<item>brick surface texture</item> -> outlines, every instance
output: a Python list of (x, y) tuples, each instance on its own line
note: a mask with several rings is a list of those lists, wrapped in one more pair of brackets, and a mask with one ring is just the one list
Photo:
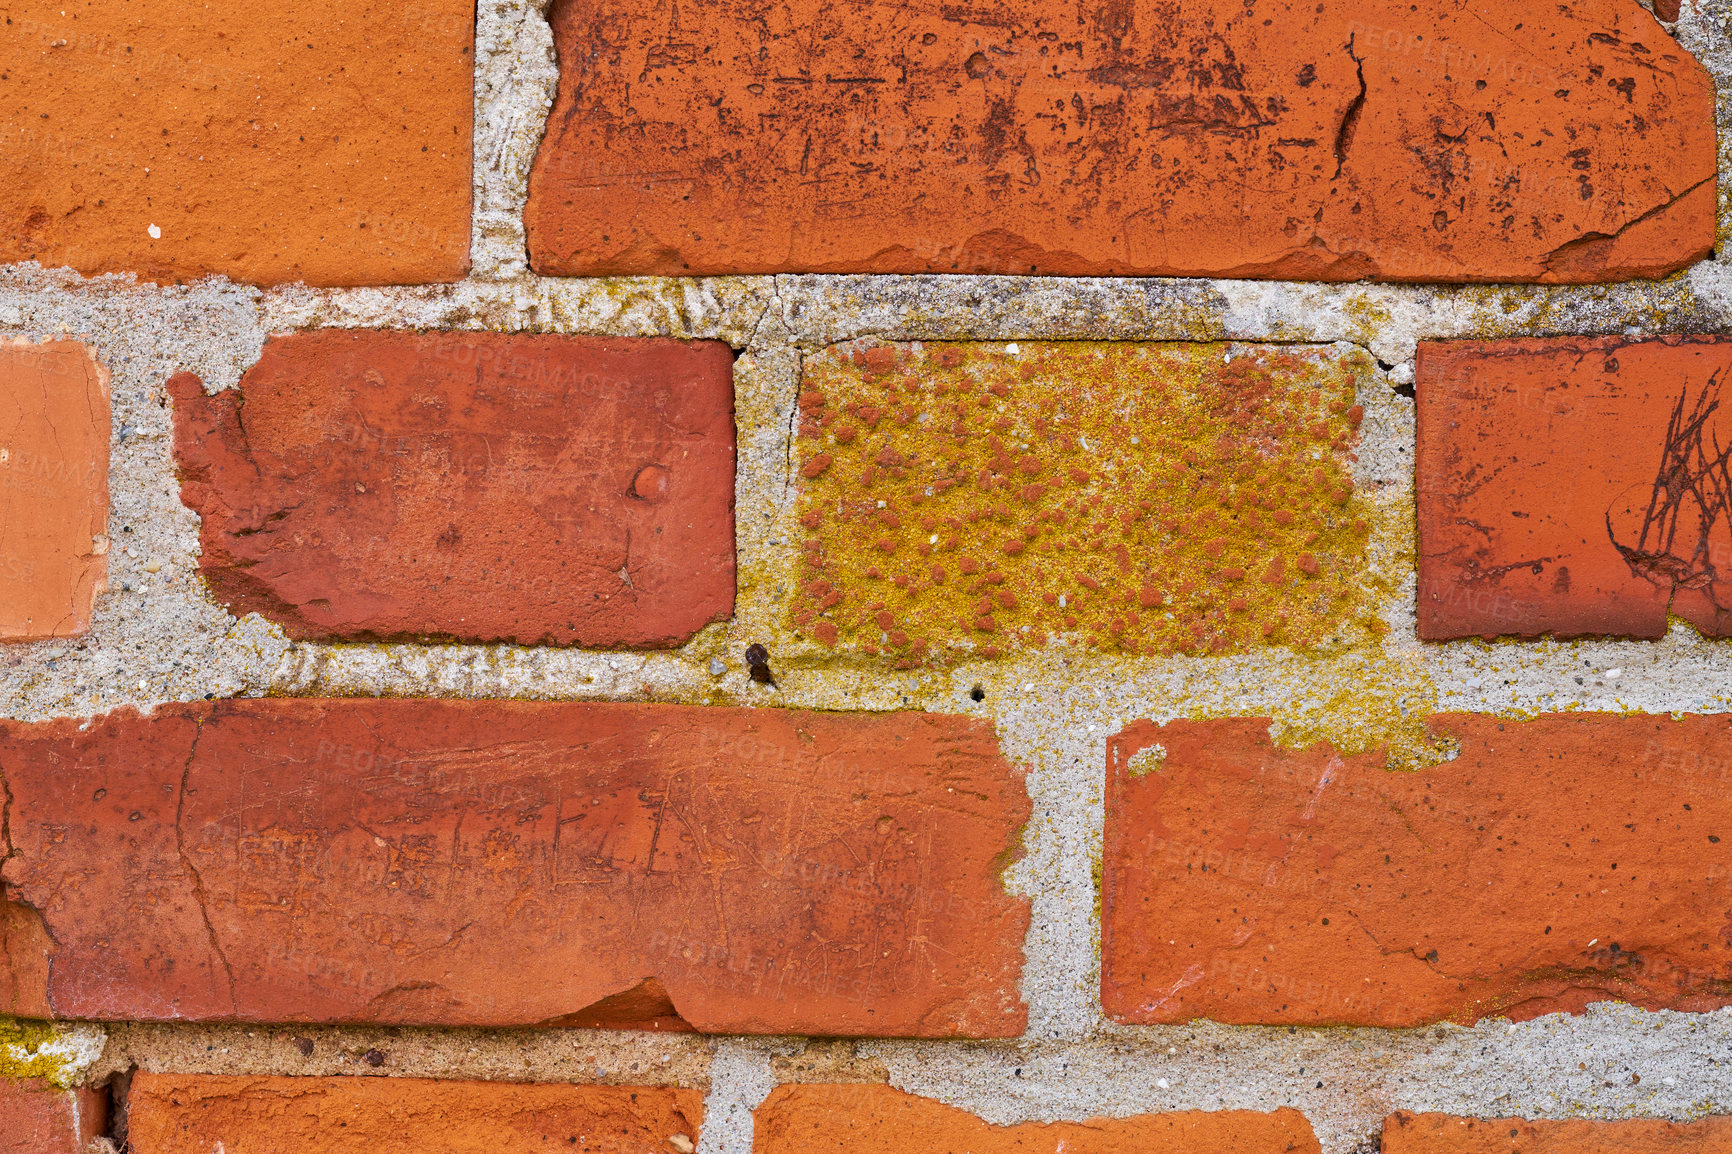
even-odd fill
[(472, 123), (473, 7), (451, 0), (419, 0), (415, 5), (292, 0), (264, 11), (214, 4), (194, 24), (176, 4), (10, 2), (0, 46), (0, 118), (8, 133), (0, 163), (0, 260), (70, 266), (84, 273), (133, 272), (158, 281), (183, 281), (214, 274), (256, 283), (367, 284), (456, 280), (468, 267)]
[(107, 1133), (107, 1096), (95, 1090), (80, 1088), (65, 1090), (55, 1089), (38, 1080), (23, 1080), (0, 1077), (0, 1154), (85, 1154), (89, 1141)]
[[(708, 1032), (996, 1036), (1021, 1032), (1025, 1011), (1016, 988), (1028, 904), (1005, 893), (999, 879), (1029, 809), (1020, 771), (1000, 756), (989, 724), (920, 713), (852, 715), (671, 706), (407, 701), (266, 701), (167, 706), (148, 718), (117, 713), (86, 729), (66, 721), (0, 727), (0, 762), (11, 803), (7, 895), (38, 912), (54, 945), (44, 998), (56, 1016), (255, 1021), (635, 1025), (655, 1016)], [(592, 1009), (654, 979), (670, 1004), (646, 1016), (649, 991)]]
[(991, 1124), (963, 1110), (881, 1085), (817, 1085), (781, 1085), (757, 1108), (753, 1154), (795, 1154), (820, 1148), (843, 1154), (898, 1154), (905, 1151), (969, 1151), (973, 1154), (1102, 1154), (1130, 1150), (1153, 1154), (1316, 1154), (1320, 1146), (1302, 1115), (1285, 1109), (1266, 1114), (1247, 1111), (1186, 1111), (1122, 1118), (1098, 1118), (1076, 1123), (1026, 1123), (1004, 1126)]
[(107, 373), (78, 342), (57, 341), (40, 344), (0, 340), (0, 641), (77, 636), (88, 629), (94, 600), (105, 587), (106, 570), (110, 421)]
[(274, 339), (238, 388), (207, 396), (198, 379), (186, 374), (171, 381), (183, 499), (201, 515), (202, 571), (215, 594), (238, 616), (257, 611), (297, 638), (443, 637), (616, 647), (666, 647), (731, 614), (734, 590), (732, 355), (720, 342), (324, 331)]
[(1585, 281), (1661, 274), (1704, 255), (1713, 241), (1712, 82), (1631, 0), (1468, 9), (1453, 3), (1200, 4), (1175, 14), (1149, 3), (952, 6), (921, 13), (878, 0), (791, 4), (764, 16), (736, 0), (681, 9), (679, 22), (650, 6), (626, 14), (595, 0), (566, 0), (552, 14), (562, 70), (558, 99), (533, 177), (527, 219), (534, 268), (553, 275), (756, 273), (795, 271), (1188, 275), (1328, 279)]
[(884, 345), (868, 342), (833, 348), (806, 362), (799, 404), (805, 580), (791, 607), (794, 628), (826, 645), (892, 659), (898, 668), (947, 664), (964, 655), (1036, 650), (1217, 654), (1279, 646), (1312, 647), (1326, 636), (1365, 631), (1376, 591), (1366, 572), (1367, 511), (1354, 497), (1351, 455), (1362, 414), (1354, 389), (1369, 360), (1358, 350), (1203, 343), (1121, 343)]
[(1677, 1123), (1659, 1119), (1530, 1121), (1518, 1118), (1460, 1118), (1443, 1114), (1399, 1112), (1390, 1116), (1382, 1127), (1383, 1154), (1718, 1154), (1732, 1149), (1732, 1119), (1717, 1117), (1689, 1123)]
[(1732, 1154), (1732, 0), (936, 0), (455, 0), (170, 4), (160, 0), (0, 0), (0, 1154), (576, 1153), (589, 1154)]
[(419, 1154), (431, 1150), (460, 1154), (493, 1154), (497, 1152), (605, 1151), (620, 1154), (667, 1154), (699, 1139), (704, 1106), (697, 1090), (659, 1087), (541, 1085), (389, 1078), (317, 1077), (231, 1077), (140, 1073), (133, 1081), (128, 1099), (129, 1145), (134, 1154), (272, 1154), (293, 1149), (333, 1154)]
[(1380, 752), (1343, 756), (1322, 744), (1296, 752), (1273, 747), (1263, 719), (1133, 725), (1110, 741), (1103, 918), (1103, 1005), (1120, 1022), (1183, 1022), (1198, 1017), (1237, 1022), (1409, 1026), (1497, 1014), (1517, 1021), (1610, 998), (1650, 1007), (1706, 1011), (1732, 1003), (1722, 978), (1732, 954), (1720, 884), (1732, 863), (1720, 840), (1732, 811), (1721, 775), (1732, 760), (1732, 728), (1724, 717), (1656, 718), (1585, 714), (1507, 721), (1481, 715), (1438, 715), (1429, 724), (1460, 747), (1454, 760), (1409, 774), (1386, 770)]
[(1421, 554), (1420, 635), (1434, 640), (1476, 635), (1663, 635), (1670, 611), (1712, 637), (1732, 633), (1732, 487), (1726, 486), (1724, 446), (1732, 442), (1720, 392), (1732, 360), (1732, 343), (1719, 338), (1638, 340), (1603, 338), (1427, 343), (1419, 348), (1417, 490)]

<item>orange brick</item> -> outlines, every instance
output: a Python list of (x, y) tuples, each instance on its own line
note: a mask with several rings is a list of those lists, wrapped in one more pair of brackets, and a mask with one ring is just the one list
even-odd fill
[(1514, 1118), (1474, 1119), (1431, 1113), (1396, 1112), (1387, 1118), (1382, 1129), (1382, 1154), (1727, 1154), (1732, 1151), (1732, 1118), (1712, 1117), (1682, 1124), (1659, 1119), (1597, 1120), (1529, 1120)]
[(551, 10), (562, 75), (532, 179), (527, 218), (532, 266), (551, 275), (816, 272), (1197, 275), (1307, 279), (1593, 281), (1663, 274), (1708, 254), (1714, 241), (1714, 92), (1708, 75), (1635, 0), (1597, 0), (1562, 6), (1531, 0), (1469, 8), (1453, 0), (1337, 0), (1251, 7), (1233, 0), (1185, 4), (961, 4), (915, 9), (894, 0), (802, 0), (766, 9), (736, 0), (681, 6), (675, 24), (662, 8), (572, 0)]
[(1304, 1116), (1288, 1108), (1265, 1114), (1246, 1111), (1187, 1111), (1088, 1121), (993, 1125), (965, 1111), (881, 1085), (863, 1084), (837, 1085), (807, 1084), (778, 1086), (755, 1112), (753, 1154), (803, 1154), (817, 1149), (843, 1154), (903, 1154), (910, 1151), (967, 1151), (973, 1154), (1115, 1154), (1131, 1150), (1146, 1154), (1314, 1154), (1321, 1148)]
[(1722, 388), (1732, 363), (1732, 340), (1668, 337), (1645, 342), (1603, 337), (1421, 343), (1417, 360), (1417, 511), (1420, 546), (1419, 632), (1431, 641), (1477, 635), (1664, 635), (1669, 610), (1711, 636), (1732, 636), (1732, 498), (1714, 461), (1732, 436)]
[(0, 1154), (85, 1154), (88, 1142), (106, 1131), (108, 1110), (107, 1096), (99, 1091), (83, 1088), (56, 1090), (37, 1080), (18, 1080), (0, 1077)]
[(65, 340), (41, 344), (0, 340), (0, 641), (73, 636), (87, 631), (95, 597), (106, 588), (106, 567), (110, 420), (107, 372), (80, 343)]
[(589, 1151), (610, 1154), (666, 1154), (681, 1147), (668, 1139), (697, 1142), (703, 1114), (702, 1092), (681, 1088), (475, 1082), (373, 1077), (244, 1077), (137, 1073), (128, 1096), (128, 1136), (132, 1154), (274, 1154), (287, 1150), (342, 1154), (479, 1154)]
[(1704, 1011), (1732, 1004), (1732, 935), (1726, 934), (1726, 889), (1732, 877), (1732, 719), (1571, 713), (1517, 721), (1481, 715), (1437, 715), (1429, 726), (1460, 745), (1457, 759), (1413, 772), (1388, 772), (1380, 752), (1343, 756), (1323, 744), (1301, 751), (1274, 747), (1267, 719), (1135, 723), (1109, 742), (1103, 897), (1102, 1001), (1113, 1019), (1136, 1023), (1179, 1023), (1202, 1017), (1232, 1023), (1408, 1025), (1505, 1015), (1517, 1021), (1613, 998), (1647, 1008)]
[(99, 0), (16, 0), (8, 5), (6, 35), (0, 42), (0, 121), (7, 129), (0, 155), (0, 261), (34, 260), (87, 273), (134, 272), (155, 281), (187, 281), (215, 273), (246, 282), (345, 285), (456, 280), (468, 269), (473, 105), (473, 6), (466, 0), (424, 0), (415, 4), (288, 0), (267, 8), (213, 4), (188, 21), (185, 6), (153, 0), (125, 5)]
[(148, 719), (126, 710), (93, 720), (0, 724), (0, 769), (11, 800), (6, 898), (41, 915), (40, 933), (20, 923), (26, 972), (0, 980), (20, 1001), (68, 1018), (612, 1026), (830, 1035), (1017, 1036), (1027, 1020), (1018, 990), (1029, 902), (1006, 893), (1001, 879), (1031, 808), (1021, 771), (1004, 760), (988, 723), (919, 713), (857, 714), (658, 705), (475, 701), (263, 700), (161, 705)]

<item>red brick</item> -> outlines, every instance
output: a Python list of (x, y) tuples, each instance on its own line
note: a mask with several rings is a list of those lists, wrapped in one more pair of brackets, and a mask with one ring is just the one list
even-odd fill
[(842, 1154), (904, 1154), (909, 1151), (968, 1151), (972, 1154), (1112, 1154), (1133, 1150), (1143, 1154), (1275, 1154), (1321, 1150), (1304, 1115), (1288, 1108), (1265, 1114), (1246, 1111), (1187, 1111), (1073, 1122), (992, 1125), (966, 1111), (878, 1084), (826, 1085), (803, 1084), (776, 1087), (755, 1113), (753, 1154), (799, 1154), (820, 1149)]
[(12, 798), (7, 896), (40, 912), (53, 951), (44, 989), (28, 992), (62, 1018), (491, 1024), (665, 1025), (714, 1032), (944, 1036), (1020, 1034), (1026, 1018), (1017, 990), (1029, 906), (1000, 882), (1030, 809), (1021, 772), (1002, 758), (989, 723), (916, 713), (864, 715), (659, 705), (400, 700), (259, 700), (160, 706), (148, 720), (127, 710), (87, 722), (0, 723), (0, 761)]
[(1732, 1151), (1732, 1118), (1712, 1117), (1681, 1125), (1661, 1119), (1634, 1119), (1609, 1121), (1580, 1119), (1531, 1121), (1517, 1118), (1482, 1119), (1462, 1118), (1442, 1114), (1398, 1112), (1387, 1117), (1382, 1130), (1382, 1154), (1725, 1154)]
[(128, 1098), (129, 1143), (132, 1154), (273, 1154), (288, 1150), (341, 1154), (493, 1154), (500, 1152), (606, 1151), (610, 1154), (671, 1154), (668, 1139), (680, 1135), (696, 1143), (703, 1114), (702, 1092), (681, 1088), (473, 1082), (374, 1077), (246, 1077), (139, 1073), (134, 1077)]
[(1418, 355), (1417, 511), (1420, 542), (1419, 632), (1426, 640), (1504, 634), (1519, 636), (1610, 634), (1657, 638), (1666, 631), (1668, 609), (1714, 637), (1732, 635), (1732, 506), (1713, 460), (1732, 439), (1732, 420), (1720, 409), (1722, 378), (1732, 363), (1732, 340), (1676, 337), (1636, 342), (1615, 338), (1570, 338), (1421, 344)]
[(1453, 1), (1344, 0), (1252, 7), (1226, 0), (1174, 8), (1149, 2), (1079, 5), (1063, 0), (918, 9), (888, 0), (804, 0), (767, 9), (738, 0), (681, 7), (676, 27), (662, 9), (566, 0), (551, 11), (562, 76), (532, 178), (526, 216), (532, 266), (553, 275), (817, 272), (1198, 275), (1316, 279), (1591, 281), (1663, 274), (1708, 254), (1714, 238), (1714, 103), (1710, 77), (1635, 0), (1466, 7)]
[(101, 1092), (83, 1088), (57, 1090), (38, 1080), (18, 1080), (0, 1077), (0, 1154), (84, 1154), (89, 1141), (105, 1132), (107, 1121), (107, 1096)]
[(417, 4), (291, 0), (264, 8), (215, 4), (190, 23), (183, 5), (157, 0), (118, 4), (79, 0), (11, 0), (0, 50), (0, 122), (8, 126), (0, 160), (0, 262), (34, 260), (87, 273), (133, 272), (154, 281), (187, 281), (215, 273), (248, 282), (341, 285), (456, 280), (468, 269), (473, 107), (473, 6), (466, 0), (418, 0)]
[(1732, 1004), (1732, 947), (1727, 894), (1732, 867), (1732, 718), (1573, 714), (1514, 721), (1481, 715), (1437, 715), (1432, 730), (1460, 742), (1457, 759), (1412, 773), (1387, 771), (1380, 752), (1348, 756), (1321, 745), (1300, 752), (1274, 747), (1265, 719), (1136, 723), (1110, 741), (1103, 896), (1102, 1004), (1119, 1022), (1172, 1023), (1204, 1018), (1233, 1023), (1413, 1025), (1503, 1015), (1520, 1020), (1614, 998), (1648, 1008), (1702, 1011)]
[(95, 597), (106, 588), (109, 434), (109, 374), (82, 345), (68, 340), (38, 344), (0, 339), (0, 640), (27, 640), (74, 636), (88, 630)]
[(613, 647), (668, 647), (731, 615), (734, 595), (732, 353), (720, 342), (326, 330), (273, 339), (236, 390), (207, 397), (197, 378), (184, 374), (171, 381), (183, 500), (201, 515), (202, 571), (215, 595), (238, 616), (257, 611), (297, 639), (440, 638)]

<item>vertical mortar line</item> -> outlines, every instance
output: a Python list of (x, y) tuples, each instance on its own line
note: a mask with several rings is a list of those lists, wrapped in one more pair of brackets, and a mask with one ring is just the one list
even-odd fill
[(715, 1052), (710, 1066), (711, 1086), (705, 1098), (704, 1120), (696, 1154), (752, 1154), (754, 1134), (753, 1112), (775, 1086), (775, 1079), (771, 1069), (771, 1043), (763, 1039), (736, 1037), (715, 1038)]

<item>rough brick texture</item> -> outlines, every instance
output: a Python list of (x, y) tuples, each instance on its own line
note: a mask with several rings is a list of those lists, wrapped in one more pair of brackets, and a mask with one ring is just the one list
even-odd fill
[(90, 1089), (55, 1090), (39, 1080), (17, 1080), (0, 1076), (0, 1154), (85, 1154), (88, 1141), (106, 1132), (108, 1107), (106, 1094)]
[(753, 1154), (801, 1154), (819, 1149), (844, 1154), (903, 1154), (910, 1151), (967, 1151), (971, 1154), (1113, 1154), (1130, 1150), (1150, 1154), (1317, 1154), (1320, 1146), (1304, 1116), (1287, 1108), (1270, 1113), (1185, 1111), (1120, 1118), (1095, 1118), (1086, 1122), (1029, 1123), (997, 1127), (966, 1111), (882, 1085), (808, 1085), (780, 1085), (755, 1112)]
[(1417, 357), (1417, 499), (1420, 546), (1419, 629), (1425, 639), (1505, 634), (1662, 636), (1669, 611), (1713, 636), (1732, 635), (1732, 491), (1722, 454), (1732, 435), (1722, 396), (1723, 379), (1732, 365), (1732, 340), (1676, 337), (1637, 342), (1612, 337), (1422, 343)]
[(201, 515), (202, 571), (213, 591), (237, 616), (258, 611), (297, 638), (449, 638), (614, 647), (667, 647), (732, 614), (734, 595), (732, 353), (719, 341), (320, 331), (272, 339), (239, 388), (207, 397), (197, 378), (183, 374), (172, 382), (183, 501)]
[(663, 1025), (717, 1032), (947, 1036), (1019, 1034), (1026, 1016), (1016, 988), (1029, 907), (1001, 885), (1029, 810), (1021, 772), (1001, 759), (990, 725), (962, 718), (912, 713), (871, 715), (627, 704), (269, 700), (162, 706), (148, 720), (126, 710), (94, 721), (0, 725), (0, 762), (12, 798), (8, 898), (39, 911), (52, 945), (45, 990), (23, 991), (61, 1017), (455, 1024)]
[(1472, 1119), (1433, 1113), (1396, 1112), (1385, 1121), (1382, 1131), (1382, 1154), (1725, 1154), (1732, 1149), (1732, 1118), (1712, 1117), (1681, 1124), (1660, 1119), (1596, 1120), (1577, 1119), (1532, 1121), (1518, 1118)]
[(1519, 1020), (1613, 998), (1652, 1008), (1704, 1010), (1732, 1004), (1732, 936), (1726, 933), (1732, 838), (1732, 725), (1725, 716), (1666, 717), (1577, 714), (1513, 721), (1482, 715), (1438, 715), (1430, 725), (1461, 746), (1457, 759), (1411, 773), (1387, 772), (1379, 752), (1345, 757), (1322, 745), (1299, 751), (1274, 748), (1263, 719), (1133, 724), (1110, 741), (1104, 884), (1102, 1001), (1109, 1015), (1126, 1022), (1346, 1023), (1403, 1026), (1500, 1014)]
[(739, 0), (666, 9), (563, 0), (552, 14), (561, 67), (558, 97), (532, 178), (527, 218), (533, 267), (557, 275), (820, 271), (1177, 275), (1335, 279), (1596, 281), (1664, 273), (1708, 253), (1714, 236), (1714, 111), (1710, 77), (1635, 0), (1597, 0), (1565, 7), (1529, 2), (1473, 8), (1446, 0), (1264, 5), (1207, 2), (1177, 11), (1150, 2), (956, 6), (917, 11), (888, 0), (796, 3), (763, 11)]
[(467, 0), (421, 0), (414, 5), (291, 0), (262, 9), (213, 4), (191, 22), (183, 5), (16, 0), (8, 5), (0, 52), (0, 261), (34, 260), (87, 273), (135, 272), (155, 281), (181, 281), (214, 274), (257, 283), (368, 284), (455, 280), (468, 269), (473, 107), (473, 7)]
[(64, 340), (40, 344), (0, 340), (0, 641), (74, 636), (88, 629), (95, 597), (105, 589), (110, 425), (108, 372), (78, 343)]
[(1368, 635), (1381, 593), (1365, 578), (1368, 517), (1354, 490), (1351, 457), (1362, 412), (1355, 389), (1376, 370), (1363, 350), (1222, 343), (932, 343), (896, 345), (859, 341), (806, 359), (799, 404), (803, 580), (789, 607), (794, 629), (825, 644), (908, 668), (1045, 648), (1143, 654), (1218, 654)]
[(688, 1088), (549, 1085), (354, 1077), (237, 1077), (140, 1073), (134, 1078), (128, 1098), (128, 1137), (132, 1154), (275, 1154), (282, 1151), (318, 1151), (324, 1154), (478, 1154), (592, 1151), (610, 1154), (669, 1154), (697, 1142), (703, 1113), (702, 1093)]

